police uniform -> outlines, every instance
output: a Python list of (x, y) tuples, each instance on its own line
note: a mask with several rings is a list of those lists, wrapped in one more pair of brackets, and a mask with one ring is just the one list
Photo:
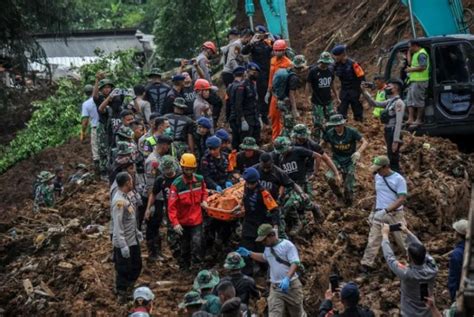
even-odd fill
[[(232, 147), (236, 150), (246, 136), (252, 136), (258, 143), (260, 138), (260, 124), (258, 119), (257, 98), (257, 92), (255, 84), (248, 79), (245, 79), (240, 81), (235, 80), (227, 89), (227, 94), (229, 97), (226, 107), (230, 111), (229, 116), (229, 120), (233, 135), (232, 142)], [(246, 120), (249, 126), (249, 131), (242, 131), (241, 128), (242, 119)]]
[[(134, 207), (125, 193), (117, 189), (111, 203), (113, 219), (113, 234), (114, 258), (116, 274), (116, 288), (118, 292), (126, 292), (133, 287), (141, 272), (142, 266), (141, 256), (139, 242), (139, 235), (135, 215), (135, 211)], [(128, 247), (130, 255), (128, 258), (124, 258), (120, 249)]]

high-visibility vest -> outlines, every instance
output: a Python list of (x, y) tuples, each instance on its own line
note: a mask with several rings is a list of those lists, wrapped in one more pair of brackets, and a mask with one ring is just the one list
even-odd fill
[(412, 57), (411, 63), (410, 67), (418, 67), (420, 66), (418, 60), (419, 55), (421, 54), (425, 54), (427, 58), (427, 64), (425, 70), (424, 70), (420, 72), (410, 72), (409, 75), (410, 82), (414, 82), (429, 81), (429, 66), (430, 68), (429, 56), (425, 49), (421, 48), (420, 50), (415, 53)]
[[(387, 100), (386, 99), (386, 95), (385, 91), (386, 85), (381, 89), (377, 90), (377, 92), (375, 96), (375, 101), (379, 102)], [(375, 118), (379, 118), (380, 117), (380, 113), (385, 109), (382, 107), (374, 107), (373, 111), (373, 115)]]

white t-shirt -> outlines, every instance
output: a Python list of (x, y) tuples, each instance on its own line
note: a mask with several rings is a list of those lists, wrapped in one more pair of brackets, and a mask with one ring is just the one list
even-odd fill
[[(270, 247), (266, 247), (263, 254), (263, 258), (268, 262), (270, 269), (270, 279), (272, 283), (276, 284), (281, 282), (286, 276), (289, 270), (288, 266), (277, 261), (270, 249)], [(294, 244), (290, 241), (285, 239), (281, 239), (273, 248), (276, 254), (282, 259), (290, 263), (291, 264), (296, 263), (300, 263), (298, 252)], [(292, 278), (292, 280), (296, 279), (298, 276), (296, 272)]]
[[(382, 176), (377, 173), (375, 176), (376, 200), (376, 209), (383, 209), (389, 207), (399, 196), (403, 195), (407, 195), (407, 185), (405, 179), (398, 172), (394, 172), (390, 175), (385, 177), (385, 181), (386, 180), (390, 187), (388, 187), (384, 180)], [(398, 194), (396, 194), (389, 188), (392, 188)], [(403, 209), (403, 205), (398, 208), (399, 210)]]
[(89, 118), (91, 127), (97, 127), (99, 118), (97, 107), (91, 96), (90, 98), (85, 101), (82, 105), (81, 114), (82, 118), (87, 117)]

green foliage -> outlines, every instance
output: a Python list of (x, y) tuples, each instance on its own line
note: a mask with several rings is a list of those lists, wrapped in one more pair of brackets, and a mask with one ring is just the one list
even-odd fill
[(161, 66), (170, 66), (171, 61), (175, 58), (189, 58), (195, 56), (197, 52), (196, 49), (200, 47), (203, 42), (207, 40), (213, 40), (218, 46), (223, 43), (227, 32), (234, 17), (235, 5), (234, 1), (224, 0), (177, 0), (173, 1), (157, 0), (160, 9), (157, 16), (154, 27), (155, 42), (157, 45), (157, 52), (161, 59)]
[(83, 66), (80, 71), (83, 79), (82, 84), (66, 79), (60, 80), (56, 93), (45, 100), (35, 104), (35, 110), (26, 128), (20, 131), (9, 145), (5, 147), (0, 147), (0, 173), (4, 172), (15, 163), (21, 160), (26, 159), (46, 148), (62, 144), (72, 137), (78, 134), (80, 130), (80, 106), (85, 99), (82, 90), (84, 84), (95, 82), (95, 73), (100, 70), (106, 71), (110, 78), (115, 79), (117, 87), (129, 88), (138, 83), (143, 81), (141, 70), (138, 66), (135, 51), (124, 51), (107, 56), (103, 56), (95, 63)]

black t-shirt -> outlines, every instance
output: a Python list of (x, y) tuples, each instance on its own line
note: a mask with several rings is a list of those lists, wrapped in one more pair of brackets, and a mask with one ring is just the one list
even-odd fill
[[(301, 143), (301, 144), (294, 143), (294, 146), (300, 146), (322, 155), (324, 154), (324, 151), (322, 147), (316, 142), (310, 139), (307, 139), (305, 143)], [(310, 158), (306, 160), (306, 164), (307, 172), (310, 173), (314, 172), (314, 158)]]
[(104, 125), (107, 133), (109, 146), (114, 146), (114, 136), (121, 126), (122, 122), (120, 115), (123, 109), (123, 104), (124, 96), (117, 96), (113, 97), (106, 108), (104, 112), (100, 112), (99, 108), (102, 103), (106, 98), (104, 95), (99, 95), (99, 97), (94, 99), (97, 109), (99, 116), (99, 122)]
[(183, 87), (182, 94), (184, 99), (185, 99), (187, 107), (188, 107), (185, 112), (186, 115), (191, 116), (193, 115), (193, 109), (194, 101), (196, 98), (196, 94), (193, 87), (191, 86), (187, 87)]
[(294, 186), (294, 182), (283, 170), (274, 165), (270, 172), (264, 172), (260, 166), (260, 164), (254, 166), (260, 174), (260, 179), (259, 184), (265, 189), (270, 192), (270, 193), (275, 200), (278, 199), (280, 186), (288, 188)]
[(291, 148), (292, 149), (283, 155), (273, 152), (274, 156), (274, 162), (294, 181), (299, 185), (304, 184), (306, 177), (307, 170), (306, 165), (306, 160), (311, 159), (313, 155), (313, 151), (307, 149), (303, 147), (295, 146)]
[(265, 223), (269, 223), (273, 225), (279, 225), (279, 212), (278, 208), (269, 212), (263, 201), (262, 191), (265, 189), (258, 185), (255, 189), (244, 188), (243, 204), (245, 209), (245, 214), (243, 219), (242, 230), (242, 237), (251, 238), (252, 240), (258, 236), (257, 230), (259, 226)]
[(311, 83), (312, 91), (311, 103), (319, 105), (327, 105), (332, 101), (331, 92), (331, 85), (334, 79), (334, 73), (329, 69), (323, 70), (316, 66), (311, 68), (307, 78), (307, 82)]
[(236, 172), (237, 172), (242, 174), (246, 168), (253, 166), (259, 163), (260, 157), (263, 152), (259, 150), (256, 150), (253, 156), (249, 158), (245, 156), (245, 151), (242, 151), (237, 154), (237, 161)]
[[(288, 90), (295, 90), (299, 89), (302, 85), (302, 84), (299, 78), (296, 74), (293, 73), (289, 75), (287, 89), (288, 87)], [(289, 96), (289, 91), (287, 95)]]
[(171, 113), (164, 116), (169, 122), (172, 134), (173, 141), (177, 141), (188, 142), (188, 134), (192, 135), (195, 129), (195, 125), (193, 120), (184, 114), (179, 114)]
[(174, 181), (179, 175), (180, 174), (176, 174), (173, 178), (168, 178), (163, 175), (158, 176), (155, 180), (152, 191), (154, 196), (157, 196), (161, 191), (163, 194), (163, 199), (165, 204), (163, 205), (167, 206), (167, 202), (171, 185)]
[(248, 276), (241, 273), (237, 273), (225, 277), (221, 279), (220, 283), (227, 281), (231, 282), (235, 288), (236, 296), (239, 297), (244, 304), (248, 305), (251, 297), (257, 299), (261, 296), (256, 286), (254, 279)]

